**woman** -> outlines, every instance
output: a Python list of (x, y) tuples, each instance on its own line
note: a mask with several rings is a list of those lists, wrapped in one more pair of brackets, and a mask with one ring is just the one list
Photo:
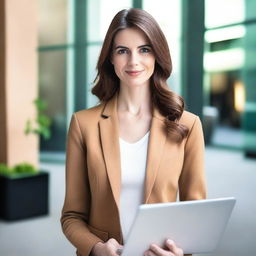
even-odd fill
[[(77, 249), (77, 255), (90, 255), (99, 256), (118, 255), (118, 249), (122, 248), (138, 205), (144, 203), (175, 202), (178, 192), (180, 200), (192, 200), (205, 198), (205, 180), (203, 168), (203, 157), (204, 145), (201, 124), (198, 117), (184, 110), (184, 102), (181, 98), (169, 90), (166, 81), (170, 75), (172, 67), (170, 54), (166, 40), (160, 28), (154, 19), (145, 11), (138, 9), (121, 10), (114, 18), (107, 32), (98, 61), (97, 68), (98, 72), (92, 92), (100, 99), (100, 104), (93, 108), (75, 113), (72, 118), (68, 135), (66, 169), (66, 195), (61, 218), (63, 231), (67, 237)], [(183, 255), (182, 249), (177, 247), (170, 237), (162, 248), (153, 244), (148, 249), (144, 255)]]

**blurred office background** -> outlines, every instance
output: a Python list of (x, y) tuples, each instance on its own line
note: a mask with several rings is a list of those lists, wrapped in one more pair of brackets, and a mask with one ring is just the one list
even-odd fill
[[(159, 23), (168, 40), (173, 61), (173, 73), (168, 82), (171, 88), (185, 98), (187, 109), (199, 115), (203, 123), (206, 145), (206, 166), (209, 197), (236, 196), (238, 200), (234, 213), (218, 250), (211, 256), (246, 255), (254, 255), (256, 248), (253, 238), (256, 234), (256, 225), (255, 221), (256, 205), (253, 200), (256, 182), (256, 14), (256, 2), (251, 0), (87, 0), (37, 0), (36, 14), (37, 18), (38, 93), (41, 98), (47, 101), (48, 105), (47, 113), (53, 120), (51, 129), (52, 133), (50, 140), (40, 139), (40, 166), (49, 170), (51, 175), (50, 216), (13, 223), (0, 222), (0, 255), (6, 256), (27, 255), (74, 255), (74, 250), (61, 233), (59, 218), (64, 195), (64, 168), (66, 135), (72, 113), (97, 104), (97, 100), (90, 92), (96, 73), (95, 66), (108, 25), (115, 14), (121, 9), (133, 7), (142, 8), (152, 14)], [(32, 243), (23, 237), (31, 238)]]
[(98, 100), (89, 92), (96, 74), (95, 66), (106, 30), (115, 13), (120, 9), (132, 7), (137, 7), (145, 9), (155, 17), (164, 31), (169, 42), (174, 64), (174, 70), (169, 82), (171, 88), (185, 97), (188, 109), (198, 114), (206, 119), (213, 118), (214, 133), (211, 140), (212, 144), (232, 148), (240, 149), (250, 153), (255, 153), (256, 149), (255, 137), (256, 127), (256, 93), (255, 88), (256, 46), (256, 3), (252, 0), (231, 0), (219, 1), (205, 0), (205, 9), (203, 1), (183, 1), (179, 0), (165, 1), (145, 0), (141, 1), (123, 0), (110, 1), (98, 0), (77, 1), (59, 0), (49, 1), (38, 1), (38, 43), (39, 65), (39, 95), (49, 103), (48, 114), (53, 118), (52, 135), (51, 141), (41, 142), (41, 151), (62, 152), (65, 148), (65, 138), (71, 114), (75, 111), (95, 105)]

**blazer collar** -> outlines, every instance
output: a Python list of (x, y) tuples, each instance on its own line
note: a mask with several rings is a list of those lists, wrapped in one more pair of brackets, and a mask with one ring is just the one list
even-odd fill
[[(108, 176), (112, 191), (117, 207), (119, 208), (120, 195), (121, 187), (121, 166), (120, 157), (119, 134), (119, 128), (117, 112), (117, 100), (118, 94), (116, 93), (105, 105), (102, 114), (103, 119), (101, 119), (99, 123), (100, 129), (100, 134), (102, 143), (102, 147)], [(159, 168), (161, 157), (163, 154), (166, 137), (164, 118), (160, 113), (157, 108), (153, 107), (153, 115), (151, 124), (149, 142), (148, 147), (146, 169), (146, 173), (144, 185), (144, 203), (148, 202), (157, 174)]]

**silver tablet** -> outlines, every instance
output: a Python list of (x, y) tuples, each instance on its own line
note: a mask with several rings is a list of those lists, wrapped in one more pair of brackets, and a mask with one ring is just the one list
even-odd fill
[(141, 205), (138, 210), (137, 214), (128, 235), (127, 240), (121, 253), (122, 256), (142, 256), (145, 251), (149, 249), (150, 244), (154, 243), (162, 246), (168, 237), (176, 243), (178, 247), (183, 248), (184, 254), (201, 253), (207, 253), (215, 250), (219, 242), (227, 224), (236, 201), (234, 197), (229, 198), (223, 198), (202, 200), (188, 201), (169, 203), (149, 204)]

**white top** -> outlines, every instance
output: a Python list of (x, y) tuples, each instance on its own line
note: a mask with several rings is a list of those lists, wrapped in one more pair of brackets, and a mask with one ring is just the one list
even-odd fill
[(121, 167), (121, 184), (120, 207), (120, 218), (124, 241), (126, 241), (129, 230), (131, 226), (139, 205), (143, 202), (144, 190), (144, 183), (146, 168), (147, 151), (148, 145), (149, 131), (147, 134), (138, 141), (134, 143), (129, 143), (120, 138), (119, 139), (120, 145)]

